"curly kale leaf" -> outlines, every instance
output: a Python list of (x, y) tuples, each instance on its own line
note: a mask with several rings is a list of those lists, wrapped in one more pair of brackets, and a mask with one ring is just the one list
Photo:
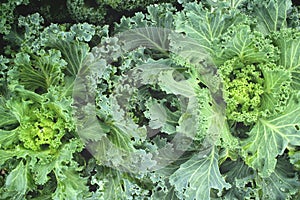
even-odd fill
[[(41, 95), (25, 89), (19, 86), (15, 86), (11, 92), (11, 96), (9, 100), (2, 101), (1, 110), (5, 117), (1, 127), (0, 134), (1, 168), (5, 168), (8, 175), (5, 179), (5, 185), (1, 189), (1, 198), (10, 198), (19, 196), (25, 198), (34, 195), (35, 191), (39, 192), (39, 196), (44, 197), (51, 196), (55, 199), (63, 199), (61, 198), (73, 199), (82, 198), (87, 195), (88, 188), (85, 184), (86, 180), (79, 175), (80, 168), (73, 154), (82, 151), (83, 145), (81, 141), (74, 138), (75, 125), (72, 114), (71, 100), (65, 97), (61, 97), (59, 92), (52, 88), (48, 92)], [(47, 188), (48, 183), (53, 185), (49, 188), (42, 191), (37, 190), (37, 185), (43, 185)], [(52, 184), (57, 181), (57, 185)]]
[(110, 6), (115, 9), (120, 11), (125, 10), (129, 11), (132, 10), (139, 8), (143, 8), (147, 7), (152, 4), (163, 3), (174, 3), (177, 1), (175, 0), (164, 0), (160, 1), (156, 0), (131, 0), (124, 2), (126, 1), (116, 0), (98, 0), (96, 1), (100, 4), (105, 4)]
[(68, 11), (72, 17), (76, 22), (86, 22), (96, 24), (102, 24), (105, 16), (106, 14), (106, 10), (102, 4), (94, 6), (96, 7), (90, 6), (83, 0), (67, 0), (66, 4), (67, 6)]
[[(5, 181), (5, 186), (0, 189), (1, 193), (0, 198), (10, 198), (20, 196), (24, 198), (35, 194), (33, 191), (37, 191), (38, 197), (51, 197), (54, 199), (60, 199), (64, 198), (71, 199), (76, 199), (88, 196), (88, 189), (86, 185), (87, 180), (85, 178), (81, 177), (79, 173), (80, 169), (77, 162), (74, 159), (73, 155), (74, 153), (82, 150), (82, 143), (78, 140), (73, 139), (61, 146), (55, 150), (35, 151), (30, 150), (17, 146), (13, 149), (7, 150), (1, 150), (1, 165), (2, 167), (4, 162), (11, 162), (15, 159), (17, 159), (17, 163), (15, 167), (10, 166), (7, 170), (8, 175)], [(45, 188), (42, 192), (37, 190), (37, 185), (44, 185)], [(53, 180), (57, 182), (57, 184), (53, 184)], [(51, 184), (49, 189), (47, 184)]]
[(34, 150), (40, 150), (44, 148), (50, 148), (54, 149), (62, 144), (62, 137), (75, 129), (74, 122), (72, 118), (71, 103), (70, 99), (62, 98), (58, 97), (59, 92), (53, 90), (48, 93), (41, 95), (26, 90), (21, 88), (15, 88), (15, 92), (21, 98), (12, 98), (7, 102), (7, 106), (18, 121), (19, 125), (16, 129), (12, 130), (12, 132), (17, 132), (19, 139), (26, 148)]
[(16, 7), (21, 5), (25, 5), (29, 4), (29, 0), (9, 0), (5, 2), (2, 2), (0, 5), (0, 12), (1, 20), (0, 25), (1, 29), (0, 30), (0, 34), (9, 34), (9, 33), (11, 30), (11, 26), (15, 23), (16, 17), (14, 16)]
[(150, 31), (152, 26), (153, 27), (162, 28), (168, 29), (172, 29), (174, 27), (173, 23), (174, 19), (174, 13), (176, 10), (176, 8), (170, 4), (160, 4), (159, 6), (157, 5), (151, 5), (147, 7), (147, 11), (149, 11), (145, 14), (140, 12), (134, 13), (136, 14), (132, 17), (122, 17), (120, 21), (120, 23), (115, 24), (115, 31), (118, 32), (123, 32), (127, 30), (133, 30), (139, 28), (149, 28)]
[(47, 52), (42, 51), (37, 55), (32, 55), (25, 53), (18, 53), (14, 61), (15, 62), (15, 66), (8, 74), (11, 82), (18, 81), (18, 84), (23, 85), (26, 89), (34, 91), (40, 93), (46, 93), (51, 86), (56, 86), (63, 85), (64, 81), (64, 75), (62, 71), (66, 68), (66, 61), (62, 60), (60, 52), (55, 50), (51, 50)]
[(233, 120), (239, 122), (248, 123), (255, 122), (259, 116), (260, 112), (261, 96), (263, 92), (263, 80), (260, 69), (254, 65), (247, 65), (245, 66), (237, 60), (233, 59), (225, 62), (224, 66), (220, 66), (221, 76), (224, 81), (224, 99), (226, 103), (226, 113), (229, 120)]

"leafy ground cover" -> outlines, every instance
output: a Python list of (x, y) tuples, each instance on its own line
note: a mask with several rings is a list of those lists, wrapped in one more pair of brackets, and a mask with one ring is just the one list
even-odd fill
[(17, 0), (6, 0), (0, 6), (0, 32), (1, 36), (0, 77), (0, 199), (53, 199), (57, 200), (132, 199), (172, 199), (197, 200), (220, 199), (264, 199), (300, 199), (300, 92), (300, 33), (299, 8), (289, 0), (205, 0), (201, 1), (177, 0), (163, 1), (147, 0), (116, 1), (100, 0), (94, 1), (72, 0), (63, 1)]

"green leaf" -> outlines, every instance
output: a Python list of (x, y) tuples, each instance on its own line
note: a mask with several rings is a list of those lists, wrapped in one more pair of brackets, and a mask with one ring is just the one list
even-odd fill
[(242, 154), (245, 159), (246, 163), (251, 167), (258, 170), (258, 173), (263, 177), (267, 177), (274, 172), (276, 164), (276, 157), (283, 154), (288, 145), (300, 145), (300, 136), (298, 128), (299, 126), (300, 114), (299, 116), (300, 107), (298, 103), (294, 102), (293, 97), (289, 102), (288, 106), (284, 112), (273, 117), (269, 118), (260, 118), (256, 124), (249, 133), (249, 137), (242, 141)]
[[(238, 24), (242, 18), (237, 17), (236, 13), (232, 12), (232, 14), (223, 12), (222, 9), (216, 9), (211, 12), (207, 9), (204, 8), (202, 4), (192, 3), (185, 5), (183, 12), (178, 14), (175, 19), (176, 32), (180, 32), (185, 33), (188, 38), (193, 40), (187, 40), (183, 43), (179, 40), (175, 40), (178, 42), (178, 46), (181, 46), (186, 48), (190, 48), (189, 50), (197, 59), (195, 49), (202, 49), (209, 53), (213, 53), (213, 45), (217, 42), (221, 35), (225, 33), (230, 26), (234, 24)], [(193, 41), (195, 42), (189, 42)]]
[(258, 184), (262, 189), (262, 199), (294, 199), (293, 196), (295, 194), (299, 191), (300, 183), (299, 179), (294, 170), (292, 165), (291, 165), (286, 157), (280, 157), (278, 160), (275, 170), (269, 177), (262, 179), (258, 179)]
[(15, 148), (13, 149), (0, 150), (0, 158), (1, 160), (0, 165), (4, 165), (6, 161), (17, 158), (17, 159), (21, 158), (25, 158), (28, 154), (33, 153), (29, 150), (25, 150), (27, 149), (22, 148), (19, 146), (15, 146)]
[(166, 102), (159, 102), (156, 100), (152, 100), (147, 102), (147, 106), (148, 110), (143, 114), (150, 120), (149, 123), (150, 128), (155, 129), (160, 129), (162, 132), (170, 134), (176, 133), (176, 126), (178, 122), (179, 118), (181, 114), (180, 111), (173, 112), (168, 108), (165, 106)]
[(278, 47), (280, 51), (280, 58), (278, 62), (278, 64), (282, 66), (290, 72), (291, 72), (292, 76), (292, 87), (297, 90), (300, 89), (300, 78), (299, 80), (300, 72), (300, 36), (299, 31), (290, 29), (286, 29), (288, 30), (283, 30), (278, 33), (275, 34), (275, 42)]
[(75, 77), (81, 68), (88, 53), (90, 49), (88, 44), (81, 41), (89, 41), (95, 33), (94, 27), (86, 23), (81, 24), (76, 24), (71, 27), (69, 31), (65, 31), (66, 27), (62, 25), (58, 26), (57, 24), (53, 24), (46, 28), (44, 30), (41, 34), (41, 39), (40, 43), (44, 46), (56, 49), (60, 51), (63, 59), (67, 62), (67, 66), (64, 71), (66, 75), (70, 76)]
[(290, 84), (292, 78), (290, 72), (282, 68), (276, 67), (276, 65), (270, 65), (268, 68), (267, 65), (263, 65), (265, 66), (261, 69), (264, 77), (264, 91), (261, 98), (262, 98), (261, 103), (262, 101), (261, 107), (266, 110), (269, 116), (273, 113), (278, 113), (282, 112), (286, 108), (287, 102), (291, 94)]
[(64, 167), (60, 163), (60, 168), (56, 168), (54, 171), (57, 181), (57, 187), (52, 197), (55, 200), (68, 199), (73, 200), (84, 199), (85, 195), (86, 197), (88, 193), (88, 188), (86, 184), (86, 178), (81, 178), (77, 171), (77, 167)]
[(133, 30), (139, 28), (152, 27), (156, 27), (169, 29), (173, 29), (174, 12), (176, 9), (173, 5), (169, 4), (157, 4), (153, 5), (147, 6), (147, 11), (149, 12), (145, 14), (141, 12), (136, 12), (134, 16), (129, 18), (127, 18), (123, 16), (118, 24), (115, 24), (115, 28), (114, 26), (116, 32), (125, 32), (129, 30)]
[(0, 148), (4, 148), (3, 149), (7, 148), (11, 148), (13, 144), (17, 143), (19, 140), (19, 138), (17, 130), (9, 131), (1, 130), (0, 128)]
[(5, 104), (6, 104), (6, 99), (0, 97), (0, 114), (1, 118), (0, 125), (0, 131), (1, 129), (6, 130), (11, 130), (18, 126), (18, 122), (19, 123), (16, 117), (9, 109)]
[(12, 25), (15, 21), (15, 19), (14, 12), (18, 5), (25, 5), (29, 4), (29, 0), (10, 0), (8, 1), (2, 2), (0, 5), (0, 15), (1, 19), (0, 26), (1, 28), (0, 33), (3, 34), (8, 34), (10, 31)]
[(288, 155), (289, 153), (290, 162), (298, 169), (300, 169), (300, 152), (299, 150), (291, 149), (290, 148)]
[(160, 84), (161, 89), (165, 91), (169, 94), (181, 95), (188, 98), (191, 97), (192, 97), (196, 95), (197, 86), (196, 88), (197, 80), (193, 79), (193, 78), (186, 80), (184, 80), (184, 76), (183, 75), (179, 75), (178, 79), (183, 79), (183, 80), (178, 80), (180, 81), (175, 80), (175, 75), (174, 70), (170, 70), (166, 71), (162, 71), (158, 76), (159, 86)]
[(163, 55), (168, 56), (169, 42), (168, 37), (171, 32), (171, 30), (169, 29), (157, 27), (147, 27), (143, 28), (139, 28), (133, 29), (123, 32), (118, 35), (119, 40), (124, 43), (124, 49), (128, 51), (133, 50), (140, 46), (151, 49), (156, 50), (162, 53)]
[(291, 0), (264, 0), (263, 2), (259, 1), (256, 2), (258, 3), (254, 3), (254, 13), (253, 13), (257, 20), (257, 25), (256, 29), (260, 32), (264, 34), (269, 34), (275, 31), (280, 30), (287, 27), (287, 19), (288, 13), (291, 9), (292, 4)]
[(67, 10), (64, 11), (68, 13), (71, 15), (72, 19), (76, 21), (77, 22), (87, 22), (95, 24), (102, 24), (104, 20), (104, 16), (106, 15), (106, 9), (104, 9), (104, 5), (103, 4), (99, 5), (96, 3), (94, 4), (98, 6), (92, 6), (90, 5), (86, 2), (82, 0), (67, 0), (66, 2)]
[(180, 166), (178, 170), (170, 176), (170, 183), (175, 186), (175, 189), (179, 197), (188, 200), (199, 199), (205, 199), (209, 200), (210, 198), (211, 189), (215, 189), (219, 191), (218, 194), (220, 196), (224, 188), (228, 189), (231, 187), (229, 183), (226, 183), (223, 177), (221, 176), (218, 165), (218, 155), (217, 150), (214, 146), (209, 153), (203, 155), (197, 154)]
[[(49, 175), (53, 170), (57, 173), (64, 173), (59, 171), (65, 169), (60, 169), (65, 167), (64, 164), (72, 165), (76, 165), (75, 164), (73, 160), (73, 154), (80, 150), (82, 147), (82, 143), (78, 140), (74, 140), (74, 139), (67, 143), (65, 144), (56, 151), (54, 155), (48, 154), (51, 152), (48, 152), (32, 154), (32, 156), (36, 156), (39, 160), (34, 166), (34, 171), (36, 172), (36, 176), (35, 179), (36, 183), (43, 185), (44, 184), (49, 180)], [(78, 176), (78, 174), (74, 174), (74, 176)], [(62, 176), (64, 175), (62, 174), (58, 174)]]
[(257, 175), (253, 169), (248, 166), (240, 159), (239, 159), (235, 161), (228, 160), (223, 163), (220, 168), (222, 175), (226, 177), (225, 180), (233, 186), (224, 194), (225, 199), (232, 200), (247, 199), (253, 197), (258, 194), (253, 191), (255, 191), (254, 184), (254, 180)]
[(272, 44), (271, 45), (271, 40), (266, 39), (264, 36), (257, 32), (252, 32), (250, 25), (239, 25), (235, 26), (229, 28), (228, 32), (222, 36), (223, 40), (221, 48), (218, 46), (214, 49), (221, 52), (221, 54), (216, 56), (218, 57), (215, 62), (223, 64), (227, 60), (237, 57), (242, 63), (249, 64), (263, 62), (269, 62), (275, 59), (277, 55), (275, 54), (276, 50)]
[(9, 174), (6, 179), (5, 186), (8, 190), (13, 191), (14, 191), (18, 194), (20, 194), (25, 195), (27, 191), (30, 191), (33, 187), (32, 183), (31, 176), (29, 173), (28, 167), (27, 164), (25, 166), (22, 160), (16, 168), (12, 170)]
[(97, 185), (101, 186), (100, 187), (98, 191), (102, 193), (101, 197), (104, 199), (135, 199), (135, 198), (139, 199), (147, 196), (149, 191), (141, 187), (138, 183), (140, 181), (142, 182), (143, 180), (137, 180), (141, 178), (134, 179), (127, 174), (128, 173), (123, 173), (114, 169), (110, 168), (106, 168), (99, 166), (98, 165), (95, 169), (96, 174), (92, 176), (94, 180), (97, 180)]
[(76, 42), (78, 41), (70, 42), (61, 40), (57, 40), (52, 43), (49, 44), (49, 46), (57, 49), (61, 51), (62, 55), (62, 57), (68, 64), (66, 70), (67, 74), (72, 76), (75, 77), (83, 65), (85, 59), (89, 51), (89, 47), (86, 43)]
[(9, 72), (12, 80), (18, 80), (19, 84), (23, 85), (26, 89), (34, 91), (41, 93), (45, 93), (51, 86), (57, 86), (63, 83), (63, 76), (62, 72), (67, 64), (64, 60), (61, 59), (61, 53), (55, 50), (50, 50), (47, 52), (42, 52), (44, 51), (39, 52), (39, 55), (30, 55), (26, 53), (17, 53), (15, 61), (16, 66), (13, 70)]
[(160, 80), (164, 81), (160, 74), (164, 71), (173, 71), (176, 69), (182, 69), (183, 67), (174, 66), (173, 67), (174, 63), (171, 59), (160, 59), (158, 60), (147, 60), (147, 62), (140, 65), (133, 69), (135, 73), (134, 75), (133, 73), (134, 78), (139, 79), (140, 79), (143, 85), (151, 84), (152, 85), (156, 84)]

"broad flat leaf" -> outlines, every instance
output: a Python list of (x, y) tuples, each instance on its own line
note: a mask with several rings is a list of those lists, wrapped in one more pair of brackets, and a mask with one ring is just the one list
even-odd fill
[(2, 97), (0, 97), (0, 114), (1, 118), (0, 123), (0, 129), (3, 129), (7, 131), (13, 129), (18, 125), (18, 121), (17, 119), (10, 110), (5, 104), (6, 104), (6, 99), (5, 99)]
[(29, 173), (28, 167), (27, 164), (25, 166), (22, 160), (15, 169), (13, 169), (9, 174), (6, 179), (5, 186), (9, 191), (14, 191), (18, 194), (26, 195), (25, 194), (26, 192), (32, 189), (33, 185), (32, 184), (31, 176)]
[(175, 19), (176, 31), (185, 33), (187, 37), (191, 39), (185, 41), (175, 40), (173, 45), (179, 47), (190, 48), (185, 50), (187, 55), (189, 51), (197, 59), (197, 50), (201, 49), (207, 52), (212, 53), (212, 49), (213, 45), (218, 39), (231, 25), (239, 22), (240, 18), (236, 17), (235, 13), (231, 14), (224, 13), (221, 9), (217, 9), (212, 12), (204, 8), (202, 4), (193, 3), (185, 5), (184, 11), (187, 11), (184, 13), (180, 13)]
[(143, 28), (138, 28), (130, 30), (129, 30), (118, 35), (119, 40), (124, 44), (124, 49), (128, 51), (133, 50), (139, 47), (149, 48), (152, 49), (157, 50), (166, 55), (168, 55), (167, 50), (168, 52), (169, 46), (169, 40), (168, 38), (171, 31), (170, 29), (155, 27), (147, 27)]
[(56, 176), (57, 182), (57, 187), (52, 197), (55, 200), (67, 199), (72, 200), (84, 199), (84, 198), (88, 193), (88, 188), (86, 184), (87, 180), (86, 178), (82, 178), (76, 170), (76, 168), (70, 167), (64, 166), (66, 167), (61, 167), (61, 169), (57, 168), (54, 171)]
[(254, 168), (258, 170), (259, 174), (263, 177), (267, 177), (274, 171), (276, 164), (277, 159), (275, 158), (279, 155), (282, 155), (284, 151), (289, 144), (294, 145), (300, 145), (300, 134), (298, 129), (299, 125), (300, 117), (300, 107), (298, 103), (295, 103), (293, 97), (289, 103), (287, 109), (282, 113), (268, 119), (259, 119), (255, 126), (251, 130), (248, 138), (242, 141), (242, 153), (244, 157), (246, 162), (249, 166)]
[(292, 166), (286, 157), (280, 157), (278, 160), (275, 170), (270, 176), (264, 179), (259, 179), (258, 184), (262, 189), (263, 192), (262, 199), (281, 199), (294, 199), (292, 195), (296, 194), (299, 190), (300, 186), (300, 182), (298, 177)]
[(155, 129), (161, 129), (161, 131), (170, 134), (176, 133), (176, 126), (178, 122), (179, 118), (181, 114), (180, 111), (173, 112), (168, 108), (167, 108), (165, 104), (167, 102), (159, 102), (155, 100), (151, 100), (153, 101), (148, 101), (146, 107), (147, 105), (148, 110), (144, 113), (146, 117), (150, 120), (149, 123), (150, 128)]
[[(174, 75), (174, 70), (169, 70), (167, 71), (163, 71), (160, 73), (158, 78), (159, 84), (162, 90), (163, 90), (169, 94), (181, 95), (188, 98), (192, 98), (192, 97), (196, 96), (197, 84), (196, 80), (192, 78), (191, 78), (187, 80), (181, 80), (179, 81), (175, 80)], [(179, 78), (183, 78), (183, 74), (182, 77)]]
[(178, 196), (184, 199), (189, 200), (204, 200), (202, 199), (210, 200), (210, 193), (211, 189), (215, 189), (219, 191), (218, 195), (221, 195), (222, 191), (224, 188), (228, 189), (232, 186), (228, 183), (226, 183), (224, 179), (220, 173), (218, 163), (218, 154), (217, 149), (213, 147), (211, 151), (208, 155), (200, 156), (195, 154), (193, 157), (183, 164), (180, 167), (177, 171), (170, 176), (170, 183), (174, 186)]
[(279, 48), (280, 52), (280, 58), (278, 62), (278, 64), (282, 66), (290, 72), (291, 72), (292, 76), (292, 87), (297, 90), (300, 89), (300, 39), (300, 35), (299, 31), (295, 30), (295, 31), (291, 30), (287, 29), (289, 30), (284, 30), (280, 32), (278, 36), (277, 35), (275, 41)]
[(53, 40), (48, 44), (49, 46), (57, 49), (62, 53), (62, 57), (68, 64), (66, 68), (66, 72), (73, 77), (75, 77), (83, 65), (85, 59), (88, 54), (89, 50), (89, 46), (87, 44), (73, 41), (73, 42), (55, 39), (56, 40)]
[[(137, 76), (137, 79), (141, 79), (142, 84), (153, 84), (157, 83), (159, 76), (158, 76), (161, 72), (166, 71), (174, 71), (174, 69), (178, 69), (180, 68), (176, 66), (173, 66), (173, 61), (169, 59), (162, 59), (158, 60), (148, 60), (147, 63), (144, 63), (134, 69), (135, 70), (133, 74), (133, 76)], [(183, 68), (182, 66), (181, 69)]]
[(11, 71), (9, 72), (11, 76), (27, 89), (33, 91), (37, 90), (44, 93), (52, 86), (58, 86), (59, 84), (63, 84), (63, 78), (64, 76), (62, 72), (65, 68), (67, 64), (61, 57), (60, 52), (52, 49), (47, 52), (39, 53), (41, 55), (30, 55), (26, 53), (18, 53), (16, 56), (15, 63), (16, 67)]
[(264, 1), (266, 0), (262, 1), (256, 1), (258, 2), (254, 4), (254, 14), (257, 19), (258, 20), (256, 29), (260, 32), (265, 33), (263, 34), (268, 34), (281, 29), (287, 27), (287, 17), (288, 13), (291, 8), (292, 4), (291, 0), (272, 0)]
[[(255, 185), (254, 184), (254, 180), (256, 176), (257, 175), (253, 169), (249, 167), (240, 159), (239, 159), (235, 161), (226, 161), (221, 165), (220, 170), (222, 174), (222, 175), (226, 177), (225, 180), (233, 186), (224, 194), (225, 199), (232, 200), (247, 199), (255, 196), (252, 196), (254, 192), (254, 188), (250, 187)], [(250, 185), (251, 186), (246, 186), (246, 185)]]
[(18, 142), (19, 139), (18, 132), (17, 130), (9, 131), (1, 130), (0, 128), (0, 148), (3, 149), (11, 147), (11, 145), (17, 142)]
[[(57, 25), (58, 24), (53, 24), (45, 28), (41, 34), (40, 41), (44, 46), (56, 49), (60, 51), (63, 59), (67, 62), (67, 68), (63, 71), (67, 73), (65, 74), (74, 78), (77, 74), (82, 66), (87, 55), (90, 49), (88, 44), (84, 42), (90, 41), (95, 32), (94, 26), (87, 23), (83, 23), (81, 24), (76, 24), (70, 27), (69, 31), (65, 30), (65, 27)], [(106, 32), (106, 27), (103, 27), (103, 32)]]
[(241, 25), (237, 26), (231, 27), (229, 31), (223, 36), (223, 40), (222, 48), (218, 47), (216, 48), (216, 52), (221, 50), (221, 54), (217, 58), (216, 62), (221, 62), (222, 65), (225, 61), (235, 58), (233, 57), (238, 57), (239, 60), (246, 64), (249, 64), (263, 62), (269, 62), (275, 56), (274, 54), (275, 48), (270, 43), (271, 41), (265, 39), (262, 35), (257, 33), (253, 34), (249, 25)]
[(270, 66), (274, 69), (271, 69), (266, 66), (266, 67), (262, 69), (262, 71), (264, 78), (264, 91), (262, 95), (262, 103), (261, 107), (264, 109), (268, 110), (268, 113), (281, 112), (286, 108), (287, 100), (290, 95), (290, 90), (291, 74), (286, 70), (282, 68), (279, 68), (275, 66)]

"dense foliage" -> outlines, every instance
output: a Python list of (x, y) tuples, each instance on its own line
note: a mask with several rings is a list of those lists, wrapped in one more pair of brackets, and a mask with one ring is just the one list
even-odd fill
[(0, 77), (0, 199), (53, 199), (57, 200), (132, 199), (182, 199), (189, 200), (228, 199), (279, 199), (300, 199), (300, 32), (299, 8), (289, 0), (209, 0), (197, 1), (187, 0), (143, 1), (139, 0), (121, 1), (106, 0), (88, 1), (78, 0), (56, 1), (24, 0), (7, 0), (0, 4), (0, 32), (1, 36)]

